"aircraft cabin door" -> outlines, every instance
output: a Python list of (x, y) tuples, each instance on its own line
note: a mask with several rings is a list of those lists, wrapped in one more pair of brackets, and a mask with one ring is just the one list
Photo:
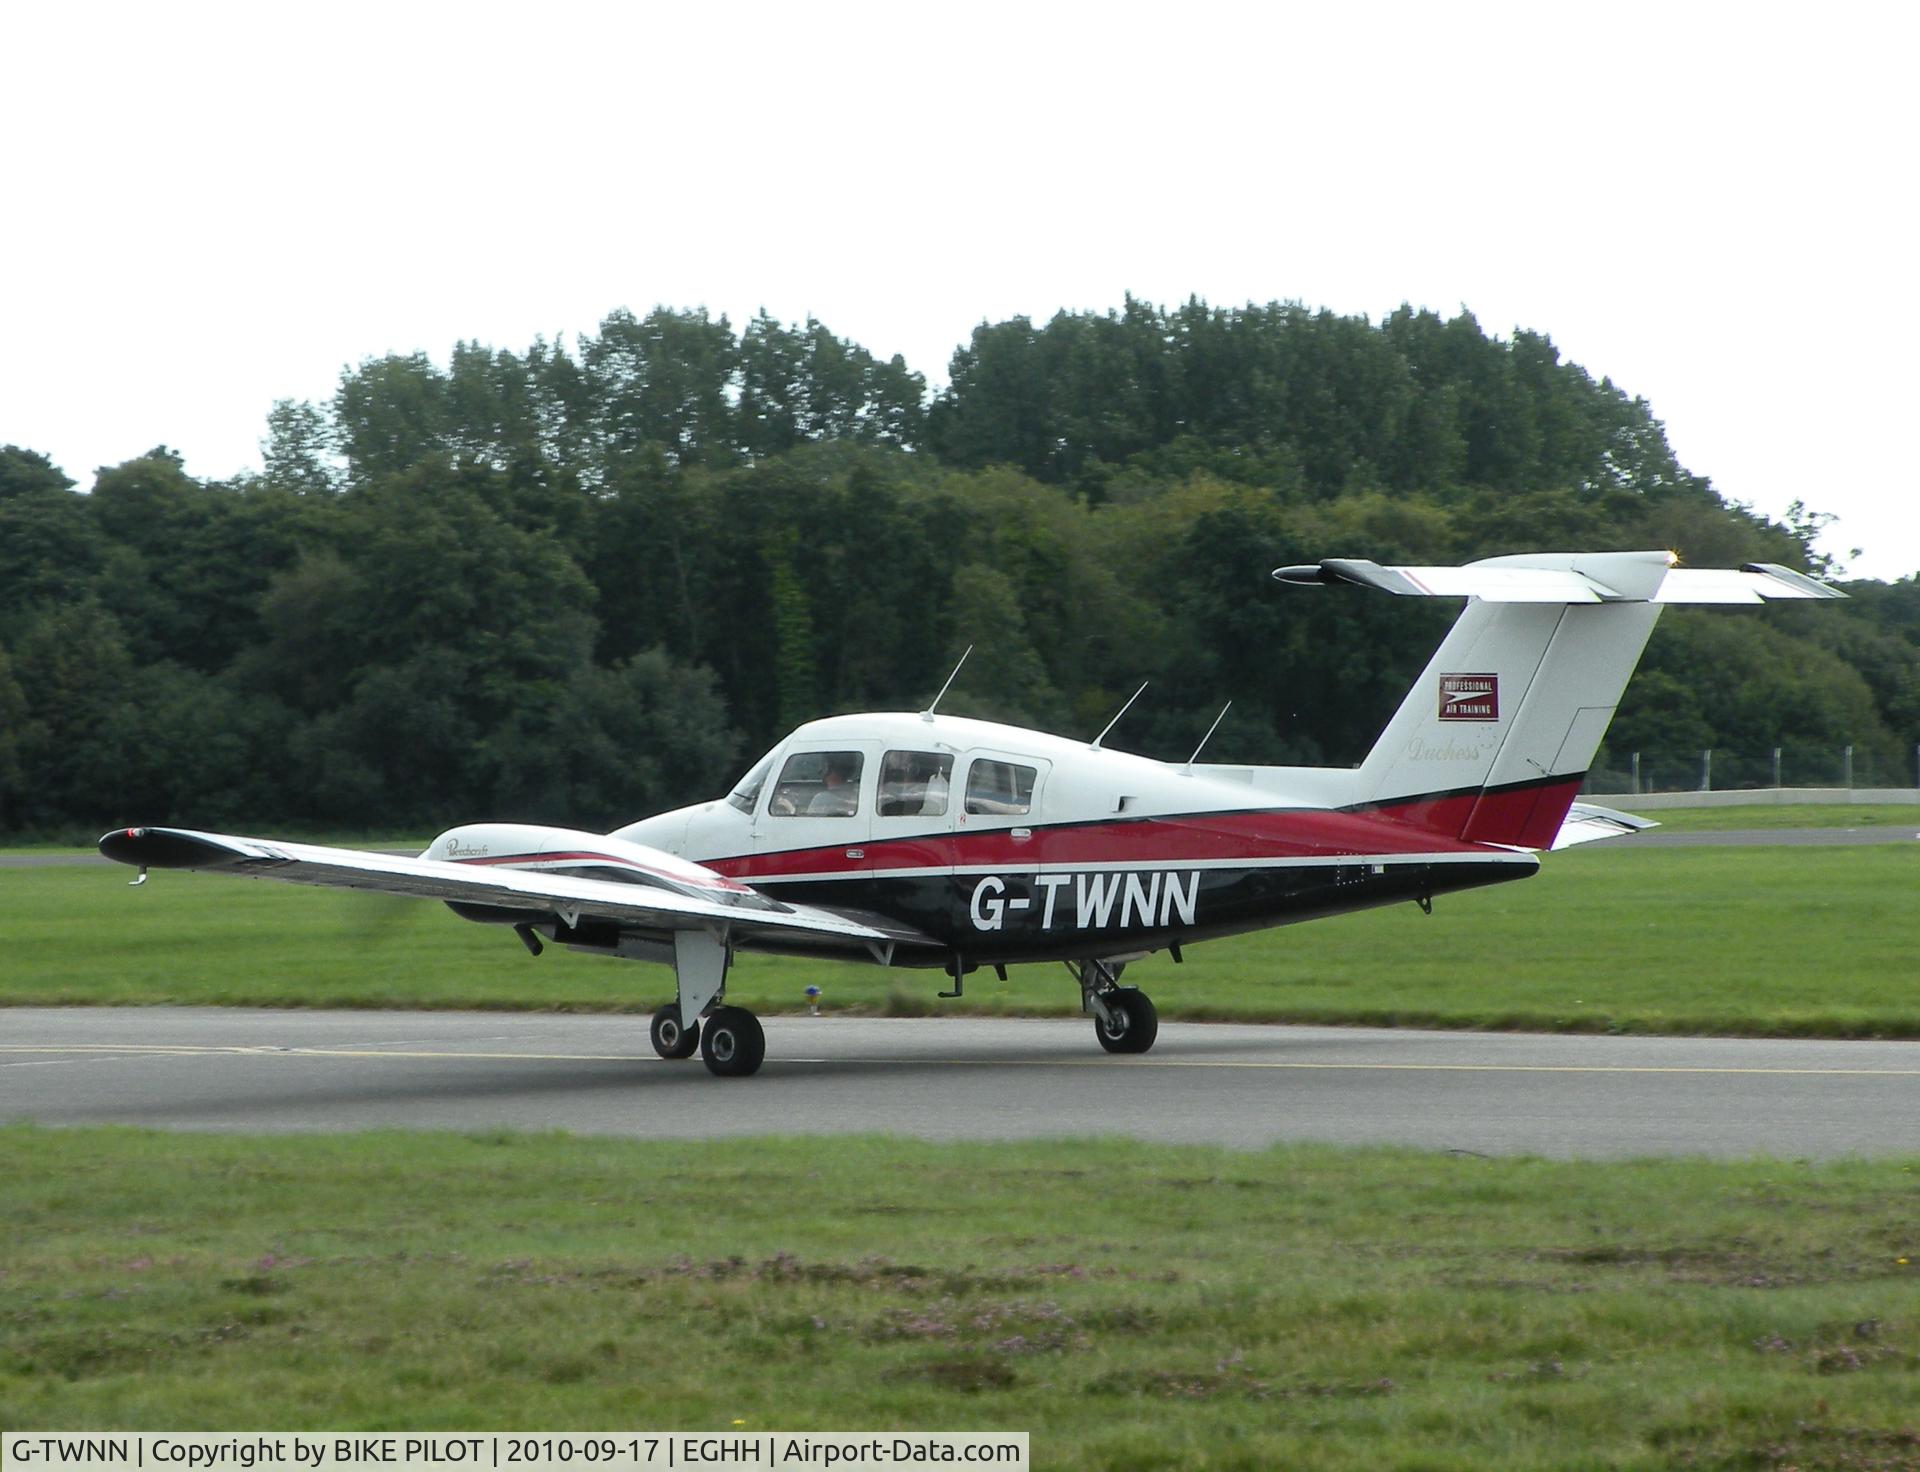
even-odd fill
[(980, 961), (991, 964), (996, 955), (1019, 951), (1046, 934), (1066, 914), (1051, 877), (1043, 884), (1039, 872), (1042, 845), (1036, 830), (1050, 764), (1041, 758), (977, 749), (963, 754), (952, 808), (954, 867), (954, 928), (965, 956), (969, 940), (977, 947)]
[[(878, 742), (840, 738), (795, 744), (786, 750), (753, 827), (756, 878), (783, 887), (805, 884), (808, 890), (795, 898), (858, 904), (858, 883), (868, 865), (867, 848), (871, 838), (879, 753)], [(841, 893), (851, 883), (854, 893)]]
[(871, 907), (899, 917), (931, 935), (946, 935), (952, 921), (953, 823), (960, 799), (956, 751), (929, 740), (918, 744), (908, 739), (889, 744), (880, 756), (875, 809), (867, 855)]

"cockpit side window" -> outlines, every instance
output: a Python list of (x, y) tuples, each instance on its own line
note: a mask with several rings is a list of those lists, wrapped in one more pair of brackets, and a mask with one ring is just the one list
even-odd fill
[(911, 751), (889, 751), (884, 755), (880, 778), (878, 804), (878, 816), (944, 816), (948, 808), (948, 796), (954, 758), (947, 754)]
[(775, 754), (771, 751), (740, 780), (725, 801), (745, 813), (752, 815), (760, 793), (771, 770)]
[(972, 815), (1016, 816), (1029, 814), (1037, 768), (982, 758), (973, 761), (969, 772), (965, 796), (965, 813)]
[(769, 804), (769, 816), (843, 817), (856, 815), (865, 756), (859, 751), (797, 752), (787, 759)]

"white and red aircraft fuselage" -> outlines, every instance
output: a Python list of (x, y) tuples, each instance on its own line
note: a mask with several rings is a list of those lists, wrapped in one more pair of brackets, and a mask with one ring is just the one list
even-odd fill
[(1343, 559), (1276, 572), (1287, 583), (1355, 583), (1406, 596), (1466, 596), (1467, 607), (1364, 762), (1355, 769), (1170, 764), (1034, 731), (929, 712), (840, 716), (803, 725), (753, 767), (727, 797), (647, 818), (606, 835), (505, 823), (455, 827), (414, 858), (166, 828), (119, 829), (100, 840), (103, 854), (142, 867), (193, 868), (442, 899), (466, 918), (511, 925), (536, 955), (543, 939), (605, 954), (672, 964), (679, 995), (654, 1015), (652, 1041), (663, 1057), (702, 1056), (717, 1075), (752, 1074), (765, 1054), (758, 1020), (724, 1001), (726, 970), (737, 949), (843, 956), (947, 971), (958, 990), (975, 967), (1061, 960), (1075, 972), (1099, 1042), (1111, 1052), (1144, 1052), (1158, 1031), (1146, 994), (1116, 982), (1125, 962), (1224, 935), (1437, 895), (1533, 875), (1539, 850), (1649, 826), (1642, 820), (1575, 803), (1577, 791), (1663, 604), (1838, 597), (1837, 591), (1773, 564), (1732, 571), (1674, 571), (1669, 553), (1536, 554), (1449, 568), (1394, 568)]

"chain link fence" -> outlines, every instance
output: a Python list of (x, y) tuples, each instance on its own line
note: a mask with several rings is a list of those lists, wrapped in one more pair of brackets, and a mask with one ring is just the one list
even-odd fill
[(1602, 745), (1583, 787), (1586, 792), (1619, 794), (1784, 788), (1894, 788), (1920, 786), (1920, 746), (1905, 754), (1904, 760), (1891, 760), (1883, 749), (1871, 750), (1850, 745), (1631, 750)]

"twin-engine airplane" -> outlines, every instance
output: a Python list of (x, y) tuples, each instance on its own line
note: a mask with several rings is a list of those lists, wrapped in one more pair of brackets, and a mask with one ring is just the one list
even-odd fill
[(1410, 900), (1428, 910), (1438, 894), (1532, 876), (1538, 851), (1652, 825), (1574, 799), (1663, 605), (1844, 597), (1838, 591), (1776, 564), (1735, 570), (1675, 570), (1668, 552), (1508, 555), (1458, 567), (1394, 567), (1340, 558), (1274, 572), (1284, 584), (1356, 584), (1403, 596), (1463, 597), (1467, 606), (1364, 762), (1356, 769), (1170, 764), (1034, 731), (926, 712), (838, 716), (804, 725), (754, 765), (726, 798), (649, 817), (607, 835), (494, 822), (444, 832), (417, 858), (164, 828), (119, 829), (99, 841), (105, 856), (142, 868), (184, 868), (440, 899), (465, 919), (509, 925), (536, 956), (544, 939), (591, 952), (672, 965), (678, 997), (653, 1014), (651, 1042), (664, 1058), (702, 1057), (716, 1076), (752, 1075), (764, 1060), (764, 1033), (752, 1012), (724, 1003), (729, 960), (741, 949), (945, 969), (957, 994), (976, 967), (1061, 960), (1073, 971), (1102, 1048), (1144, 1053), (1156, 1040), (1157, 1012), (1144, 992), (1116, 984), (1124, 963), (1219, 936)]

